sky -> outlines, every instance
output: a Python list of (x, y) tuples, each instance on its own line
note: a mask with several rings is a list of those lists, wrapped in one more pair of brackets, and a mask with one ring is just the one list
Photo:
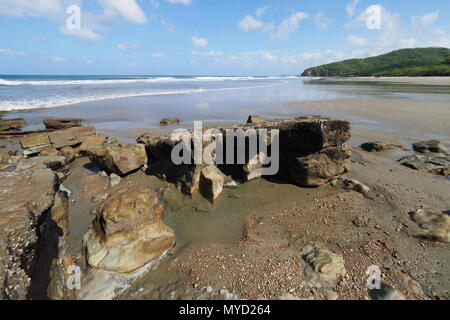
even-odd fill
[(0, 74), (75, 75), (263, 75), (271, 76), (295, 75), (312, 66), (345, 59), (372, 56), (401, 48), (420, 47), (450, 47), (450, 0), (330, 0), (326, 1), (308, 0), (0, 0)]

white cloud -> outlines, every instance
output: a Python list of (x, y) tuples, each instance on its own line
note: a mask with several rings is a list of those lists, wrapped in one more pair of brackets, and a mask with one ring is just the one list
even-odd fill
[(192, 44), (196, 47), (199, 48), (203, 48), (207, 46), (208, 44), (208, 40), (207, 38), (193, 37), (191, 39)]
[(346, 6), (346, 10), (347, 14), (349, 17), (353, 17), (355, 14), (357, 6), (360, 1), (361, 0), (354, 0)]
[(165, 58), (165, 54), (161, 52), (156, 52), (158, 53), (153, 53), (152, 52), (151, 57), (157, 59)]
[(127, 20), (134, 23), (141, 24), (147, 23), (147, 18), (141, 7), (137, 4), (135, 0), (98, 0), (104, 9), (107, 14), (113, 16), (118, 14)]
[(251, 15), (247, 15), (238, 23), (238, 27), (242, 30), (246, 32), (252, 31), (254, 30), (263, 29), (265, 25), (264, 22), (261, 21), (256, 19)]
[(219, 51), (208, 51), (202, 52), (204, 51), (199, 51), (193, 50), (192, 53), (192, 55), (196, 56), (213, 57), (219, 57), (224, 55), (223, 52)]
[(172, 23), (168, 22), (165, 18), (161, 16), (160, 18), (160, 22), (163, 27), (169, 32), (175, 32), (175, 27)]
[(332, 21), (321, 11), (317, 13), (314, 19), (315, 23), (318, 28), (323, 30), (327, 30), (332, 23)]
[(291, 35), (293, 33), (298, 30), (300, 21), (305, 19), (309, 16), (306, 13), (302, 12), (296, 12), (284, 20), (282, 22), (278, 27), (276, 32), (270, 36), (273, 39), (288, 39)]
[(32, 0), (34, 1), (26, 0), (0, 0), (0, 14), (13, 17), (25, 17), (29, 16), (44, 17), (51, 18), (49, 17), (54, 17), (64, 12), (63, 11), (60, 0)]
[(121, 50), (123, 50), (136, 49), (140, 47), (137, 44), (125, 42), (121, 42), (123, 43), (119, 43), (115, 46)]
[(52, 59), (53, 63), (54, 62), (60, 63), (67, 62), (68, 59), (63, 57), (58, 56), (54, 56)]
[(437, 12), (428, 13), (421, 16), (413, 16), (412, 18), (412, 22), (418, 25), (420, 25), (425, 26), (430, 25), (437, 21), (439, 17), (439, 11), (435, 11)]
[(363, 47), (367, 45), (368, 44), (368, 40), (364, 38), (353, 35), (349, 35), (347, 38), (347, 40), (351, 45), (356, 46)]
[(92, 64), (95, 62), (93, 60), (89, 59), (84, 59), (84, 62), (87, 64)]
[(9, 48), (0, 48), (0, 54), (5, 55), (22, 56), (27, 56), (28, 54), (22, 51), (19, 51), (13, 50)]
[(187, 6), (191, 5), (192, 4), (192, 0), (165, 0), (168, 2), (174, 4), (181, 4)]
[(265, 14), (265, 13), (269, 7), (270, 6), (262, 6), (264, 7), (257, 8), (256, 11), (256, 16), (259, 17), (260, 17)]
[(153, 9), (158, 9), (160, 5), (158, 1), (156, 0), (150, 0), (150, 5), (151, 5)]
[(408, 38), (410, 39), (401, 39), (399, 42), (400, 46), (403, 48), (411, 48), (415, 46), (416, 44), (416, 40), (412, 38)]
[(90, 40), (102, 40), (103, 38), (102, 36), (96, 33), (91, 30), (86, 28), (77, 29), (73, 29), (69, 30), (65, 26), (60, 28), (60, 32), (63, 34), (85, 39)]

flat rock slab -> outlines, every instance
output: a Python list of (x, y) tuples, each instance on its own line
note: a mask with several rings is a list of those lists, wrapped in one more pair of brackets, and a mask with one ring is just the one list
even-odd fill
[(25, 120), (21, 118), (16, 118), (18, 119), (0, 119), (0, 131), (8, 131), (17, 130), (25, 126), (26, 126), (26, 124)]
[(450, 175), (450, 157), (442, 155), (416, 155), (412, 156), (405, 157), (399, 160), (399, 164), (400, 163), (405, 166), (415, 170), (424, 171), (435, 174), (446, 176)]
[(44, 119), (44, 124), (47, 129), (56, 130), (65, 129), (73, 127), (77, 127), (82, 125), (82, 119), (76, 118), (61, 118), (55, 119), (57, 118), (53, 118), (49, 119)]
[(44, 149), (48, 147), (52, 147), (56, 149), (60, 149), (64, 147), (80, 145), (85, 139), (87, 137), (95, 135), (96, 133), (95, 127), (91, 126), (87, 126), (85, 127), (75, 127), (63, 130), (46, 133), (27, 136), (22, 138), (20, 141), (22, 148), (26, 150), (29, 155), (38, 153)]

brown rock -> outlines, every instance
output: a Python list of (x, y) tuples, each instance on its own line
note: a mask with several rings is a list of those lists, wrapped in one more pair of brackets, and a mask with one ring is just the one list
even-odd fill
[(285, 166), (281, 169), (286, 172), (292, 181), (298, 185), (309, 187), (317, 187), (326, 184), (339, 177), (350, 169), (350, 159), (352, 152), (351, 146), (345, 145), (338, 147), (330, 147), (308, 155), (298, 157), (289, 155), (285, 161)]
[(400, 159), (399, 162), (401, 164), (412, 169), (420, 171), (424, 171), (435, 174), (440, 175), (446, 176), (450, 175), (450, 156), (441, 155), (416, 155), (412, 156), (408, 156)]
[(51, 223), (47, 213), (53, 204), (58, 181), (54, 172), (48, 169), (28, 169), (5, 173), (0, 173), (0, 184), (2, 188), (0, 195), (0, 279), (0, 299), (15, 300), (24, 300), (34, 293), (30, 293), (31, 283), (31, 278), (35, 270), (39, 238), (46, 242), (46, 248), (51, 255), (52, 247), (51, 233), (47, 231)]
[(178, 118), (165, 118), (167, 119), (163, 119), (160, 121), (160, 125), (162, 126), (166, 126), (178, 124), (182, 121)]
[(56, 149), (60, 149), (69, 146), (75, 146), (81, 144), (86, 138), (90, 136), (95, 135), (95, 127), (92, 126), (88, 127), (75, 127), (63, 130), (47, 133), (32, 135), (23, 137), (20, 141), (22, 148), (25, 149), (24, 154), (28, 156), (29, 155), (37, 154), (47, 147), (52, 147)]
[(446, 148), (443, 143), (437, 140), (430, 140), (428, 141), (424, 141), (418, 142), (413, 144), (413, 147), (414, 151), (418, 152), (423, 153), (431, 152), (436, 153), (448, 154), (448, 150)]
[(44, 119), (44, 124), (47, 129), (54, 130), (66, 129), (74, 127), (78, 127), (82, 125), (82, 119), (72, 118), (74, 119), (63, 118), (59, 119), (55, 119), (51, 118), (53, 119)]
[(80, 146), (78, 151), (82, 154), (86, 154), (89, 148), (96, 147), (104, 145), (108, 138), (108, 136), (104, 135), (95, 135), (87, 137), (86, 137), (83, 142)]
[(16, 118), (18, 119), (0, 119), (0, 131), (11, 131), (20, 129), (25, 126), (26, 126), (26, 124), (25, 120), (21, 118)]
[(368, 143), (363, 143), (360, 147), (364, 150), (368, 152), (382, 152), (397, 149), (404, 150), (408, 150), (402, 146), (394, 144), (389, 143), (377, 142), (366, 142)]
[(267, 120), (257, 115), (250, 115), (247, 121), (247, 124), (262, 124), (267, 122)]
[(51, 143), (54, 148), (59, 149), (68, 146), (75, 146), (82, 143), (85, 139), (87, 137), (95, 135), (96, 133), (95, 127), (91, 126), (87, 126), (85, 127), (75, 127), (71, 128), (50, 133), (48, 135)]
[(52, 147), (45, 147), (39, 154), (39, 156), (45, 157), (58, 156), (60, 155), (60, 152), (54, 148)]
[(150, 189), (141, 187), (125, 188), (117, 190), (109, 195), (105, 202), (99, 205), (93, 227), (85, 236), (83, 242), (87, 251), (87, 260), (90, 266), (101, 269), (121, 273), (131, 273), (150, 264), (155, 264), (172, 248), (175, 242), (175, 237), (173, 231), (162, 223), (163, 207), (160, 201), (158, 194)]
[(62, 156), (66, 157), (67, 163), (71, 163), (77, 156), (77, 150), (71, 147), (63, 147), (60, 152)]
[(439, 242), (450, 243), (450, 216), (442, 213), (428, 212), (422, 210), (418, 210), (415, 212), (410, 213), (411, 219), (417, 224), (421, 231), (415, 236)]
[(135, 145), (131, 144), (120, 144), (117, 146), (112, 146), (96, 147), (88, 149), (87, 153), (92, 161), (106, 171), (110, 173), (115, 173), (122, 176), (139, 169), (148, 163), (148, 159), (144, 145), (139, 144)]
[(202, 169), (200, 176), (200, 191), (203, 196), (210, 201), (213, 202), (219, 197), (223, 190), (224, 180), (224, 176), (220, 170), (216, 167), (212, 165), (209, 165)]

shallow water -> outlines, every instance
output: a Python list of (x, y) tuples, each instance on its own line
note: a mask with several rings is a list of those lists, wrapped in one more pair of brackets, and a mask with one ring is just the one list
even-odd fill
[[(133, 97), (94, 101), (57, 107), (17, 111), (9, 113), (7, 117), (24, 117), (29, 125), (26, 129), (43, 129), (42, 119), (49, 117), (82, 117), (86, 123), (95, 125), (99, 131), (126, 140), (130, 138), (129, 132), (135, 129), (159, 128), (159, 120), (168, 117), (180, 117), (185, 125), (197, 120), (212, 122), (244, 122), (250, 114), (257, 114), (269, 118), (293, 117), (312, 113), (291, 107), (288, 103), (303, 101), (324, 101), (340, 99), (371, 99), (426, 100), (450, 100), (450, 86), (436, 86), (367, 82), (323, 81), (312, 81), (302, 78), (292, 78), (236, 79), (232, 78), (194, 79), (190, 78), (182, 81), (145, 82), (89, 84), (77, 84), (75, 91), (83, 94), (91, 90), (124, 91), (133, 96), (136, 87), (144, 87), (148, 90), (158, 90), (164, 88), (166, 94)], [(383, 123), (379, 123), (370, 119), (354, 118), (352, 122), (356, 125), (378, 128), (383, 127)], [(59, 87), (66, 87), (67, 85), (35, 85), (26, 87), (34, 92), (55, 91)], [(189, 89), (190, 93), (173, 93), (180, 88)], [(13, 90), (9, 86), (0, 86), (0, 92), (6, 88)], [(0, 100), (0, 111), (4, 106), (2, 100)], [(320, 113), (324, 115), (334, 116), (333, 114)]]

